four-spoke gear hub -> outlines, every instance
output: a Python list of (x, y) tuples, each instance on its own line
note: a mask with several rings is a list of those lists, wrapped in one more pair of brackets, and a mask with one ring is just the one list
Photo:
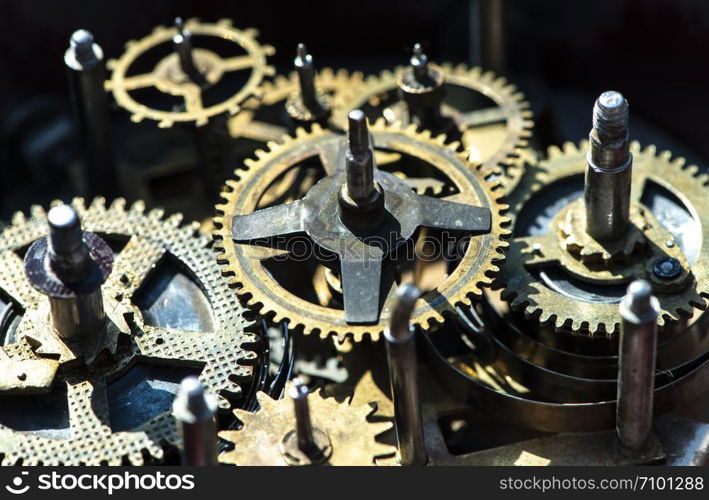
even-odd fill
[[(223, 113), (236, 114), (245, 100), (261, 95), (259, 87), (263, 79), (275, 73), (274, 67), (267, 65), (267, 57), (275, 53), (274, 48), (268, 45), (261, 45), (256, 41), (257, 31), (253, 29), (239, 30), (234, 28), (230, 20), (224, 19), (216, 23), (203, 23), (196, 19), (190, 19), (183, 23), (178, 19), (174, 28), (159, 26), (149, 35), (137, 41), (128, 42), (124, 53), (118, 60), (108, 60), (107, 67), (112, 71), (111, 78), (106, 83), (106, 89), (112, 91), (117, 103), (131, 113), (131, 118), (135, 123), (147, 118), (158, 122), (159, 127), (169, 127), (178, 122), (192, 122), (199, 126), (207, 123), (209, 119)], [(249, 69), (250, 73), (243, 86), (216, 104), (207, 105), (202, 97), (204, 91), (218, 85), (226, 73)], [(142, 102), (135, 96), (134, 91), (152, 87), (166, 94), (182, 98), (185, 102), (181, 110), (160, 110)], [(212, 37), (232, 43), (247, 53), (224, 58), (212, 50), (192, 46), (193, 37)], [(133, 69), (152, 49), (165, 44), (173, 44), (174, 51), (160, 60), (150, 72), (132, 75)]]
[[(444, 137), (431, 138), (430, 134), (375, 123), (368, 133), (365, 118), (359, 110), (350, 114), (349, 144), (338, 134), (324, 131), (315, 125), (309, 135), (302, 131), (281, 145), (272, 144), (270, 152), (258, 152), (258, 162), (247, 162), (247, 170), (237, 170), (238, 182), (228, 182), (223, 194), (227, 202), (217, 207), (219, 216), (215, 220), (218, 256), (237, 291), (250, 305), (276, 321), (288, 320), (293, 328), (303, 325), (306, 333), (317, 332), (323, 337), (335, 335), (342, 339), (351, 335), (358, 341), (367, 336), (378, 338), (388, 322), (398, 252), (420, 226), (464, 234), (468, 239), (456, 268), (434, 289), (425, 294), (417, 303), (412, 319), (415, 324), (427, 327), (430, 322), (440, 322), (459, 305), (482, 295), (481, 287), (489, 285), (503, 256), (505, 228), (504, 207), (498, 204), (497, 184), (486, 182), (489, 173), (470, 166), (454, 144), (446, 146)], [(344, 310), (320, 306), (288, 291), (269, 273), (261, 262), (274, 254), (261, 254), (264, 246), (277, 247), (282, 236), (305, 234), (315, 245), (318, 255), (335, 256), (328, 261), (337, 269), (343, 291)], [(301, 198), (289, 203), (258, 209), (259, 202), (266, 189), (292, 168), (320, 159), (326, 175)], [(370, 145), (378, 151), (387, 151), (401, 159), (402, 170), (422, 164), (453, 185), (455, 190), (443, 198), (418, 195), (408, 181), (376, 167)]]

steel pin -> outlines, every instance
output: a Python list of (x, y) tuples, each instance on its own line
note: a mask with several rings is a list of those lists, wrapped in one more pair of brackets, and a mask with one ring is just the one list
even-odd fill
[(349, 125), (348, 134), (348, 150), (346, 158), (347, 188), (348, 195), (357, 203), (365, 202), (372, 199), (376, 192), (374, 181), (374, 170), (372, 154), (369, 147), (369, 137), (366, 116), (362, 110), (357, 109), (350, 112), (348, 116)]
[(315, 441), (308, 400), (309, 390), (304, 381), (297, 377), (290, 388), (288, 393), (293, 403), (296, 426), (296, 432), (298, 448), (306, 455), (312, 457), (319, 453), (317, 445)]
[(659, 312), (659, 302), (652, 294), (652, 289), (649, 283), (643, 280), (636, 280), (629, 285), (627, 292), (620, 304), (621, 326), (619, 360), (619, 373), (617, 397), (616, 428), (621, 448), (627, 452), (638, 454), (646, 450), (652, 434), (654, 390), (657, 342), (658, 335), (657, 319)]
[(612, 240), (622, 237), (626, 232), (630, 224), (629, 217), (632, 168), (632, 155), (629, 151), (629, 135), (628, 131), (629, 115), (628, 103), (621, 93), (614, 91), (606, 91), (595, 102), (593, 113), (593, 127), (590, 133), (590, 150), (587, 156), (587, 165), (584, 194), (586, 213), (586, 230), (590, 236), (600, 241)]
[(217, 429), (215, 416), (217, 407), (216, 397), (206, 393), (204, 387), (197, 377), (191, 376), (183, 379), (173, 404), (173, 412), (177, 421), (178, 433), (182, 440), (181, 457), (183, 465), (200, 466), (208, 466), (217, 465)]
[(421, 294), (418, 288), (412, 284), (406, 282), (397, 289), (397, 299), (391, 316), (390, 327), (384, 333), (386, 343), (391, 389), (394, 404), (396, 433), (399, 452), (399, 461), (403, 466), (424, 465), (427, 461), (420, 398), (419, 400), (415, 331), (409, 323), (416, 302)]
[(193, 46), (191, 33), (186, 29), (185, 24), (181, 17), (175, 18), (175, 24), (177, 31), (173, 38), (173, 45), (178, 55), (181, 69), (194, 83), (204, 84), (204, 79), (196, 66), (193, 55)]

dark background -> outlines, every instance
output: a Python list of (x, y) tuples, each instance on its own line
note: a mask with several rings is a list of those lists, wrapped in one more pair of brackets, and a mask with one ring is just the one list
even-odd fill
[[(0, 0), (0, 215), (4, 220), (12, 210), (22, 209), (35, 200), (10, 198), (2, 194), (19, 187), (41, 199), (57, 185), (43, 186), (35, 164), (31, 176), (12, 119), (29, 103), (48, 98), (55, 107), (69, 100), (63, 57), (71, 32), (82, 27), (93, 31), (107, 58), (118, 57), (126, 40), (144, 37), (156, 24), (170, 24), (176, 15), (212, 21), (225, 17), (232, 18), (236, 27), (257, 27), (261, 33), (259, 40), (276, 46), (275, 64), (280, 71), (289, 71), (296, 43), (304, 41), (318, 64), (373, 72), (407, 62), (413, 42), (422, 41), (433, 61), (480, 63), (480, 36), (487, 23), (475, 21), (477, 0), (408, 1), (404, 0), (313, 1), (309, 2), (260, 0), (251, 2), (139, 0), (106, 1)], [(590, 128), (591, 108), (596, 95), (607, 88), (625, 93), (631, 107), (631, 135), (645, 144), (654, 143), (701, 165), (709, 160), (706, 118), (709, 107), (709, 3), (701, 0), (615, 0), (578, 1), (503, 0), (504, 75), (525, 93), (536, 114), (535, 145), (542, 150), (551, 144), (584, 138)]]

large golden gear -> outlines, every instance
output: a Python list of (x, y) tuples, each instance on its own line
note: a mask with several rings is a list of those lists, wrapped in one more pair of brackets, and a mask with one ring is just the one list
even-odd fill
[[(620, 320), (617, 300), (598, 302), (583, 300), (555, 290), (534, 274), (534, 270), (549, 264), (559, 266), (566, 275), (594, 286), (616, 286), (621, 297), (629, 281), (642, 278), (651, 282), (661, 307), (658, 323), (662, 328), (685, 320), (700, 309), (705, 309), (709, 292), (709, 233), (709, 199), (706, 187), (709, 182), (709, 175), (699, 175), (697, 167), (686, 165), (683, 158), (672, 158), (669, 151), (658, 153), (653, 145), (642, 149), (636, 141), (630, 145), (633, 158), (631, 228), (628, 237), (617, 244), (600, 244), (585, 234), (583, 222), (583, 199), (572, 199), (571, 193), (582, 194), (588, 142), (584, 141), (578, 146), (571, 143), (549, 148), (546, 159), (537, 165), (529, 166), (517, 189), (508, 200), (513, 221), (513, 237), (504, 267), (495, 286), (503, 287), (502, 296), (514, 310), (522, 310), (528, 319), (533, 319), (543, 326), (550, 325), (556, 330), (597, 336), (612, 336), (618, 332)], [(643, 200), (643, 195), (648, 188), (663, 190), (686, 209), (686, 221), (660, 221)], [(653, 275), (651, 261), (665, 255), (673, 257), (682, 264), (683, 270), (675, 280), (663, 280)], [(528, 221), (542, 215), (548, 222), (548, 230), (541, 230), (537, 222), (533, 233), (520, 234), (519, 220), (523, 218)], [(533, 209), (535, 200), (548, 199), (547, 209)], [(697, 243), (688, 250), (682, 248), (689, 235)], [(685, 231), (677, 235), (671, 233), (672, 228)]]
[[(273, 255), (270, 250), (232, 241), (232, 220), (235, 215), (248, 214), (258, 208), (261, 197), (270, 185), (289, 170), (306, 160), (319, 157), (327, 174), (335, 171), (344, 137), (314, 125), (310, 134), (299, 128), (295, 137), (287, 137), (282, 144), (270, 143), (270, 150), (257, 152), (257, 160), (247, 160), (244, 170), (236, 170), (237, 180), (229, 180), (222, 193), (225, 203), (216, 206), (217, 214), (214, 220), (217, 257), (236, 292), (252, 308), (276, 322), (287, 320), (292, 328), (303, 327), (305, 334), (318, 333), (323, 338), (334, 336), (342, 343), (348, 336), (357, 342), (369, 338), (376, 341), (388, 324), (390, 311), (386, 302), (376, 324), (347, 324), (343, 310), (327, 308), (300, 298), (284, 289), (265, 269), (259, 261)], [(398, 155), (416, 158), (444, 174), (457, 189), (457, 194), (442, 199), (489, 208), (492, 220), (491, 232), (471, 238), (463, 257), (453, 272), (433, 290), (423, 294), (412, 314), (412, 323), (426, 328), (431, 324), (442, 323), (445, 315), (455, 312), (457, 306), (471, 304), (472, 299), (481, 297), (483, 288), (491, 285), (493, 277), (499, 270), (498, 265), (504, 258), (503, 250), (509, 245), (505, 240), (509, 232), (505, 227), (508, 220), (503, 214), (507, 206), (499, 204), (500, 183), (487, 181), (490, 172), (470, 166), (464, 153), (457, 151), (457, 144), (445, 145), (445, 136), (433, 138), (429, 132), (417, 132), (413, 125), (407, 128), (386, 125), (382, 119), (370, 127), (375, 156), (382, 150)]]
[[(478, 67), (469, 68), (463, 64), (455, 65), (445, 63), (440, 66), (446, 84), (478, 93), (494, 102), (495, 107), (463, 113), (443, 103), (443, 112), (454, 119), (462, 135), (461, 143), (473, 164), (494, 170), (497, 175), (503, 175), (507, 193), (513, 189), (522, 173), (523, 162), (533, 157), (535, 153), (528, 147), (534, 123), (532, 113), (524, 95), (505, 79)], [(332, 120), (336, 127), (346, 129), (347, 113), (352, 109), (377, 108), (376, 115), (368, 115), (372, 122), (381, 115), (391, 123), (400, 115), (381, 108), (383, 103), (390, 104), (398, 90), (397, 80), (405, 68), (397, 67), (393, 71), (385, 70), (378, 75), (368, 77), (360, 88), (354, 89), (342, 98), (342, 105), (338, 106)]]
[[(139, 202), (126, 209), (124, 200), (120, 199), (107, 206), (100, 197), (87, 207), (78, 197), (72, 204), (81, 218), (83, 229), (103, 236), (108, 241), (126, 243), (116, 256), (112, 273), (102, 288), (109, 327), (119, 330), (112, 352), (97, 358), (90, 364), (78, 362), (54, 333), (50, 323), (46, 297), (29, 285), (19, 253), (47, 232), (46, 213), (41, 207), (33, 207), (30, 219), (17, 212), (12, 224), (2, 229), (0, 241), (0, 288), (23, 313), (15, 327), (0, 333), (5, 343), (0, 351), (0, 391), (4, 398), (34, 398), (35, 404), (58, 391), (68, 409), (66, 428), (58, 436), (52, 431), (20, 431), (0, 424), (0, 455), (3, 465), (55, 465), (118, 465), (126, 461), (139, 466), (149, 457), (160, 460), (166, 447), (176, 447), (178, 438), (172, 412), (168, 409), (137, 424), (114, 430), (109, 395), (137, 363), (158, 364), (196, 369), (207, 390), (218, 396), (218, 408), (226, 413), (245, 392), (252, 376), (255, 353), (249, 350), (249, 344), (256, 341), (256, 336), (246, 331), (252, 323), (244, 317), (244, 309), (234, 303), (228, 285), (214, 265), (209, 238), (197, 232), (197, 224), (182, 225), (180, 214), (165, 218), (159, 209), (145, 213), (143, 204)], [(131, 300), (163, 258), (177, 263), (202, 291), (211, 318), (208, 329), (202, 321), (198, 326), (185, 325), (186, 329), (153, 325), (175, 323), (147, 321), (141, 309)], [(180, 308), (182, 316), (190, 312)]]
[[(158, 122), (159, 127), (169, 127), (178, 122), (194, 122), (197, 126), (205, 125), (210, 118), (227, 112), (232, 115), (238, 113), (244, 100), (260, 96), (260, 85), (263, 79), (275, 75), (275, 69), (267, 63), (267, 58), (276, 52), (271, 45), (261, 45), (255, 40), (258, 33), (255, 29), (240, 30), (233, 27), (230, 19), (223, 19), (215, 23), (204, 23), (195, 18), (186, 21), (185, 27), (192, 35), (215, 37), (233, 43), (246, 51), (246, 55), (223, 58), (211, 50), (196, 48), (192, 50), (195, 65), (210, 86), (218, 83), (225, 73), (246, 69), (251, 71), (246, 83), (228, 98), (208, 107), (203, 106), (202, 89), (181, 70), (178, 54), (171, 53), (160, 60), (150, 72), (134, 75), (129, 74), (133, 65), (148, 52), (160, 45), (170, 43), (178, 28), (157, 26), (151, 34), (137, 41), (129, 41), (126, 45), (126, 50), (120, 58), (109, 60), (106, 65), (112, 72), (110, 80), (106, 80), (106, 89), (112, 92), (117, 103), (130, 112), (132, 121), (139, 122), (147, 118)], [(169, 111), (152, 108), (139, 102), (130, 92), (153, 86), (163, 93), (184, 98), (185, 109), (181, 111)]]
[[(230, 119), (228, 125), (230, 135), (235, 139), (244, 138), (265, 143), (272, 141), (280, 142), (289, 132), (288, 128), (279, 123), (270, 123), (255, 119), (259, 107), (272, 106), (285, 107), (287, 100), (299, 90), (299, 83), (297, 73), (293, 71), (289, 76), (278, 75), (271, 81), (264, 82), (262, 86), (262, 94), (260, 98), (253, 98), (246, 101), (241, 112)], [(327, 98), (331, 106), (336, 106), (340, 105), (343, 93), (348, 93), (362, 85), (364, 78), (361, 72), (350, 73), (344, 69), (334, 70), (328, 67), (318, 70), (315, 81), (316, 89)]]
[[(327, 436), (330, 446), (330, 454), (324, 465), (337, 466), (364, 466), (375, 465), (377, 458), (394, 455), (396, 447), (376, 441), (378, 436), (391, 430), (393, 426), (392, 422), (370, 421), (370, 417), (377, 409), (367, 405), (352, 406), (345, 402), (339, 402), (334, 398), (327, 398), (320, 391), (308, 395), (312, 425), (316, 429)], [(252, 413), (238, 409), (233, 412), (243, 423), (243, 429), (236, 431), (222, 431), (219, 436), (234, 444), (234, 450), (220, 454), (220, 463), (244, 466), (269, 466), (288, 465), (282, 450), (284, 439), (287, 435), (295, 430), (293, 403), (288, 397), (275, 401), (260, 391), (257, 395), (260, 406), (258, 412)]]

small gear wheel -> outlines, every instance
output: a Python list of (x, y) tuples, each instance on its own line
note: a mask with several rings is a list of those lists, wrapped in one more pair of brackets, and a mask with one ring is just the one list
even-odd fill
[[(272, 141), (279, 142), (290, 133), (289, 127), (284, 122), (284, 115), (287, 102), (299, 91), (299, 84), (297, 72), (292, 72), (288, 76), (278, 75), (271, 81), (264, 82), (261, 87), (261, 97), (250, 99), (244, 103), (242, 111), (230, 119), (228, 125), (230, 135), (236, 139), (247, 139), (265, 144)], [(334, 70), (328, 67), (318, 70), (315, 80), (315, 85), (318, 92), (326, 98), (330, 106), (336, 106), (340, 104), (342, 94), (350, 92), (362, 85), (364, 78), (362, 73), (358, 72), (350, 73), (343, 69)]]
[[(676, 325), (705, 309), (709, 295), (709, 248), (706, 231), (709, 227), (708, 176), (666, 151), (658, 154), (654, 146), (643, 148), (632, 142), (633, 166), (629, 234), (617, 242), (601, 244), (585, 234), (583, 195), (588, 142), (584, 141), (579, 146), (569, 143), (549, 149), (546, 160), (529, 167), (516, 190), (508, 199), (513, 220), (513, 238), (505, 265), (494, 287), (503, 288), (502, 297), (511, 303), (511, 307), (543, 326), (552, 325), (555, 330), (594, 336), (612, 336), (618, 332), (620, 320), (618, 305), (629, 282), (635, 279), (646, 279), (651, 283), (662, 309), (657, 323), (662, 327)], [(662, 266), (669, 267), (670, 262), (677, 272), (667, 272)], [(674, 330), (670, 328), (663, 331), (670, 335)]]
[[(275, 75), (275, 69), (267, 63), (267, 58), (276, 52), (271, 45), (260, 45), (256, 40), (258, 33), (255, 29), (240, 30), (233, 27), (231, 20), (223, 19), (215, 23), (206, 23), (194, 18), (186, 21), (183, 26), (173, 27), (157, 26), (151, 34), (137, 41), (129, 41), (126, 45), (126, 50), (120, 58), (109, 60), (106, 67), (113, 72), (105, 84), (107, 90), (112, 92), (117, 103), (131, 113), (132, 121), (139, 122), (147, 118), (158, 122), (159, 127), (165, 128), (179, 122), (186, 123), (192, 122), (199, 126), (204, 125), (213, 117), (227, 113), (235, 115), (246, 100), (260, 95), (260, 85), (263, 79)], [(207, 48), (195, 47), (188, 50), (197, 78), (186, 70), (179, 53), (172, 52), (158, 61), (150, 72), (134, 74), (135, 68), (144, 63), (142, 60), (167, 45), (174, 42), (175, 37), (185, 38), (186, 33), (198, 40), (206, 38), (215, 40), (224, 46), (247, 53), (224, 57)], [(226, 98), (220, 97), (214, 105), (212, 96), (208, 100), (205, 94), (225, 80), (227, 75), (242, 70), (250, 70), (247, 80)], [(173, 96), (184, 100), (180, 107), (171, 109), (167, 107), (153, 107), (140, 101), (136, 91), (155, 88), (165, 96)]]
[(256, 354), (249, 349), (257, 337), (248, 331), (253, 324), (235, 302), (226, 282), (214, 266), (209, 237), (198, 233), (196, 224), (182, 226), (180, 214), (165, 218), (160, 210), (146, 212), (140, 201), (127, 209), (120, 198), (107, 207), (101, 198), (87, 206), (78, 198), (71, 203), (82, 222), (84, 242), (99, 238), (116, 254), (112, 271), (101, 288), (106, 319), (102, 332), (92, 333), (88, 340), (111, 337), (99, 352), (76, 350), (76, 344), (59, 336), (52, 323), (48, 298), (29, 284), (22, 258), (47, 234), (47, 215), (41, 207), (33, 207), (30, 218), (17, 212), (11, 224), (2, 229), (0, 241), (0, 301), (4, 306), (0, 355), (0, 405), (0, 455), (3, 465), (90, 465), (130, 463), (136, 465), (164, 458), (166, 448), (174, 448), (178, 441), (171, 403), (183, 376), (198, 375), (207, 390), (218, 396), (219, 409), (226, 413), (249, 391)]
[[(430, 64), (442, 81), (442, 87), (446, 92), (441, 104), (441, 114), (451, 120), (454, 128), (432, 129), (433, 134), (445, 133), (451, 140), (460, 141), (472, 164), (490, 168), (503, 179), (505, 192), (511, 192), (523, 171), (523, 165), (536, 157), (529, 145), (534, 123), (530, 106), (523, 94), (505, 79), (478, 67), (470, 68), (462, 64), (458, 65), (444, 64), (437, 66)], [(340, 129), (345, 129), (348, 111), (352, 109), (363, 109), (372, 122), (383, 116), (390, 123), (398, 122), (405, 126), (410, 122), (405, 103), (399, 94), (403, 78), (410, 68), (398, 67), (392, 71), (386, 70), (378, 75), (366, 78), (363, 85), (342, 96), (342, 105), (338, 106), (332, 122)]]
[[(424, 294), (414, 310), (412, 322), (423, 327), (444, 321), (444, 315), (454, 312), (456, 307), (482, 295), (482, 288), (490, 285), (504, 256), (507, 218), (503, 215), (506, 206), (500, 204), (499, 184), (485, 180), (491, 173), (470, 166), (454, 144), (445, 145), (444, 136), (433, 138), (429, 132), (417, 132), (414, 127), (387, 126), (382, 120), (370, 127), (374, 159), (380, 151), (395, 156), (398, 160), (387, 162), (387, 170), (374, 168), (374, 177), (383, 190), (386, 207), (392, 218), (360, 233), (356, 239), (342, 220), (349, 213), (339, 206), (338, 190), (345, 178), (344, 158), (347, 147), (345, 137), (314, 125), (310, 133), (300, 130), (281, 144), (270, 143), (270, 150), (257, 152), (257, 160), (246, 161), (245, 170), (236, 170), (237, 181), (228, 181), (222, 195), (226, 202), (217, 206), (217, 215), (214, 219), (217, 256), (238, 295), (244, 298), (249, 306), (275, 322), (287, 320), (292, 328), (303, 327), (305, 334), (316, 333), (323, 338), (336, 337), (338, 341), (377, 339), (388, 323), (400, 263), (385, 252), (409, 243), (419, 226), (435, 228), (454, 236), (451, 244), (460, 249), (442, 283)], [(269, 187), (294, 168), (320, 168), (319, 180), (303, 197), (284, 204), (263, 207), (259, 202)], [(316, 272), (320, 264), (333, 269), (344, 296), (344, 309), (320, 306), (316, 291), (294, 289), (314, 279), (287, 280), (278, 270), (285, 263), (290, 277)], [(446, 182), (452, 189), (439, 198), (417, 195), (410, 181), (417, 173)], [(301, 258), (299, 250), (279, 248), (280, 235), (290, 235), (316, 250)], [(370, 241), (394, 241), (384, 244), (386, 250), (363, 248)], [(389, 172), (407, 171), (405, 180)], [(303, 214), (319, 214), (308, 218), (303, 232)], [(471, 227), (477, 220), (484, 224), (484, 229)], [(320, 227), (329, 228), (322, 237)]]
[[(374, 465), (377, 458), (395, 455), (396, 447), (377, 442), (377, 436), (392, 430), (392, 422), (377, 422), (368, 420), (377, 409), (370, 406), (351, 406), (334, 398), (327, 398), (319, 391), (307, 396), (314, 436), (321, 449), (323, 465), (340, 466), (363, 466)], [(296, 430), (293, 401), (288, 398), (275, 401), (260, 391), (257, 396), (261, 408), (254, 413), (235, 409), (234, 414), (244, 424), (241, 430), (220, 432), (220, 437), (234, 444), (234, 450), (220, 454), (220, 463), (244, 466), (299, 465), (299, 453), (292, 444)]]

